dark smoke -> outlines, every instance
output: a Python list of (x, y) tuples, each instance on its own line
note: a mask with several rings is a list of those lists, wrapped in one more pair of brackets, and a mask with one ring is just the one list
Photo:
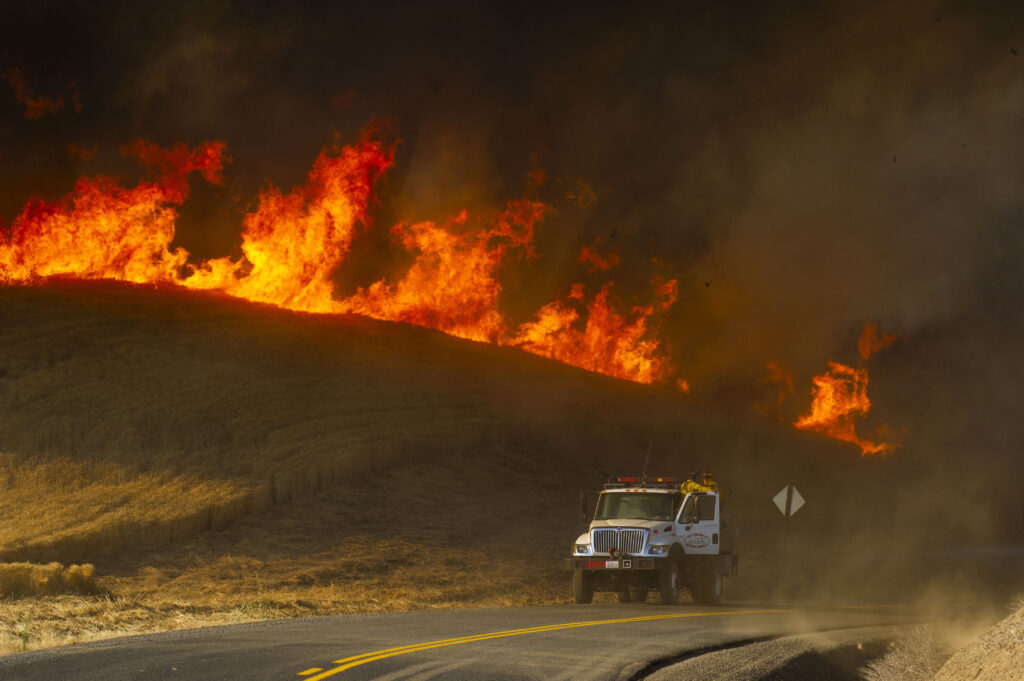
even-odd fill
[[(1, 17), (0, 68), (17, 68), (45, 95), (81, 94), (81, 113), (69, 106), (40, 120), (25, 120), (13, 92), (0, 92), (0, 216), (8, 225), (29, 195), (61, 196), (81, 173), (138, 173), (116, 150), (137, 137), (165, 144), (223, 139), (235, 160), (224, 188), (197, 187), (179, 222), (179, 242), (200, 258), (238, 253), (240, 217), (266, 179), (286, 188), (300, 181), (318, 151), (336, 133), (349, 140), (375, 115), (392, 119), (401, 139), (395, 167), (383, 184), (377, 221), (383, 228), (400, 219), (442, 219), (464, 207), (493, 207), (524, 193), (531, 169), (542, 168), (549, 179), (538, 192), (557, 206), (539, 235), (540, 260), (513, 264), (505, 270), (505, 306), (520, 320), (584, 274), (574, 260), (580, 247), (598, 240), (621, 255), (616, 292), (626, 300), (645, 293), (652, 273), (680, 278), (680, 298), (666, 329), (682, 376), (690, 380), (695, 398), (742, 412), (762, 399), (764, 366), (773, 361), (795, 370), (795, 392), (783, 409), (792, 420), (809, 405), (809, 379), (832, 359), (853, 363), (862, 323), (874, 320), (903, 339), (870, 361), (873, 418), (907, 432), (899, 456), (949, 484), (967, 473), (974, 494), (992, 490), (1002, 537), (1019, 537), (1024, 521), (1015, 484), (1022, 472), (1019, 400), (1024, 371), (1020, 350), (1024, 198), (1024, 9), (1014, 3), (796, 3), (779, 10), (766, 3), (370, 3), (6, 3)], [(401, 265), (383, 229), (359, 240), (338, 285), (347, 291)], [(67, 154), (68, 145), (100, 149), (93, 161)], [(586, 206), (565, 197), (583, 187), (595, 196)]]

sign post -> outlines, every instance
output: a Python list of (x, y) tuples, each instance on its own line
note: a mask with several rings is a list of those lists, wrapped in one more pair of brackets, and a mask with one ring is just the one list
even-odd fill
[(788, 538), (788, 530), (790, 517), (794, 514), (804, 505), (805, 501), (793, 484), (787, 484), (773, 499), (774, 503), (784, 515), (784, 527), (781, 551), (781, 561), (783, 572), (786, 572), (786, 562)]

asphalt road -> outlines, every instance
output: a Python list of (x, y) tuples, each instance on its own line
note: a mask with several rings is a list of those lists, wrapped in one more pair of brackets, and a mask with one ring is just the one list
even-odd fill
[(786, 609), (781, 607), (738, 605), (720, 607), (596, 604), (584, 605), (417, 612), (283, 620), (123, 638), (0, 657), (0, 678), (4, 681), (118, 681), (122, 680), (233, 681), (247, 680), (300, 681), (375, 679), (390, 681), (544, 679), (638, 679), (653, 662), (750, 640), (761, 640), (807, 632), (919, 621), (924, 618), (920, 610), (893, 608)]

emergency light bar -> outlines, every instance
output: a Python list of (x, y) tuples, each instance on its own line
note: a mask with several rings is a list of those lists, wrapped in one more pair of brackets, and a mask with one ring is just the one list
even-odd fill
[[(676, 480), (672, 477), (657, 477), (649, 479), (649, 482), (656, 483), (674, 483)], [(625, 483), (634, 483), (641, 482), (640, 478), (632, 477), (619, 477), (616, 482)]]

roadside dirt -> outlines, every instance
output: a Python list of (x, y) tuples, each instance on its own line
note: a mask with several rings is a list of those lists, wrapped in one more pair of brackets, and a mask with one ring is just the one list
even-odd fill
[(818, 681), (861, 681), (860, 669), (869, 662), (884, 654), (890, 647), (898, 634), (898, 629), (891, 627), (872, 627), (782, 638), (704, 654), (663, 668), (644, 678), (650, 681), (681, 681), (700, 678), (704, 681), (804, 681), (809, 678)]
[(1024, 681), (1024, 603), (1020, 603), (1021, 607), (971, 643), (962, 648), (949, 659), (939, 671), (934, 681)]

